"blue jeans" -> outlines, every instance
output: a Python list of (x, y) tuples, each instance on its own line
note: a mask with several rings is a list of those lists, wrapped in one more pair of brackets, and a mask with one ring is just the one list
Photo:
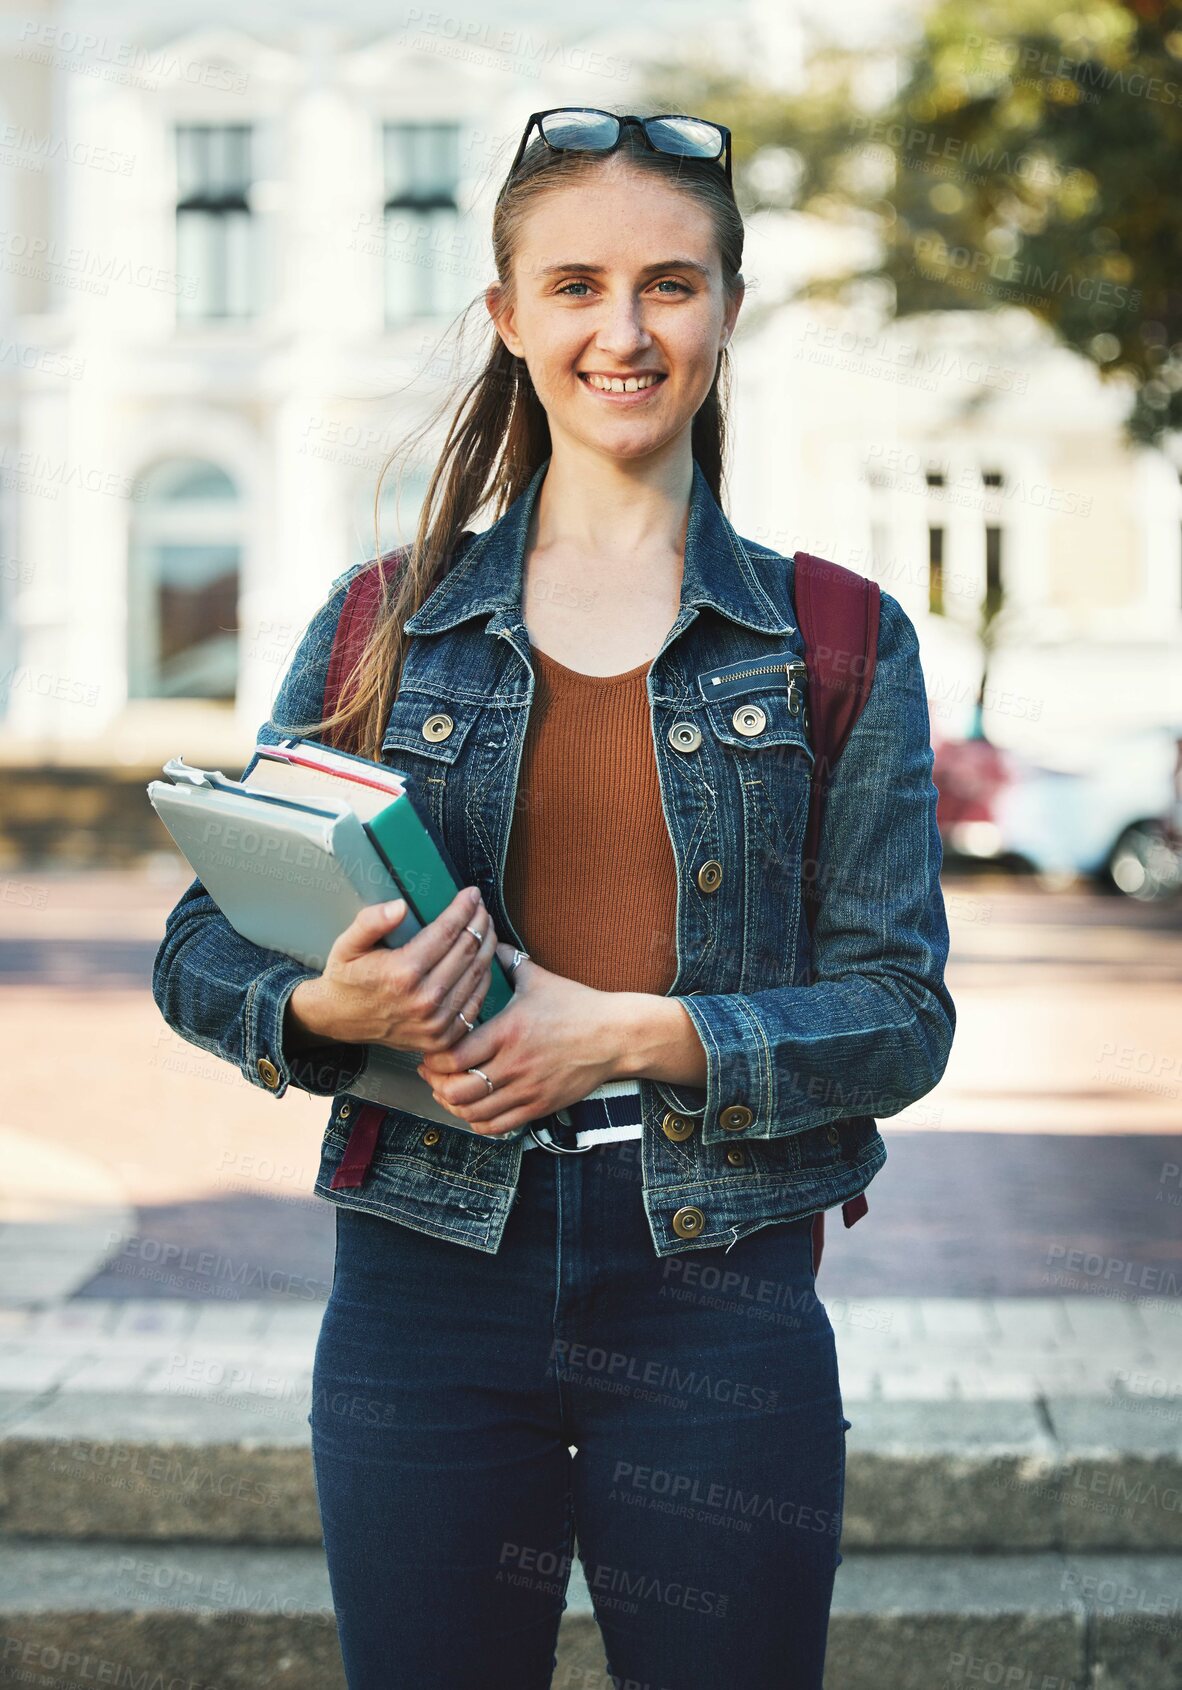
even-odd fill
[(492, 1256), (358, 1210), (338, 1206), (334, 1278), (316, 1349), (311, 1415), (314, 1472), (341, 1648), (349, 1690), (549, 1690), (571, 1556), (580, 1554), (615, 1685), (647, 1690), (820, 1690), (844, 1496), (845, 1432), (832, 1324), (814, 1289), (810, 1219), (773, 1223), (734, 1243), (658, 1259), (644, 1215), (638, 1141), (620, 1141), (568, 1156), (529, 1151), (500, 1250)]

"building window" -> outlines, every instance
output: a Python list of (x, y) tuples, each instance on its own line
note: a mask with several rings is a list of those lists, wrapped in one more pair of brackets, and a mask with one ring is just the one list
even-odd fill
[(129, 559), (128, 689), (130, 698), (190, 698), (234, 700), (238, 667), (238, 604), (243, 514), (237, 487), (217, 465), (197, 460), (171, 460), (157, 465), (137, 481)]
[(1002, 528), (996, 525), (986, 525), (985, 533), (986, 593), (985, 614), (988, 618), (996, 615), (1003, 605), (1002, 562)]
[(384, 125), (384, 215), (387, 327), (418, 317), (451, 314), (462, 304), (467, 290), (468, 258), (464, 251), (464, 227), (459, 208), (459, 125), (451, 123), (391, 123)]
[[(984, 530), (985, 546), (985, 602), (983, 608), (986, 621), (998, 614), (1004, 604), (1004, 593), (1002, 576), (1003, 560), (1003, 530), (1001, 526), (987, 519)], [(1000, 470), (982, 470), (982, 486), (987, 490), (1000, 490), (1004, 485), (1004, 477)], [(996, 506), (996, 500), (987, 499), (986, 505), (987, 511)]]
[(252, 130), (247, 125), (181, 125), (176, 128), (176, 248), (179, 279), (178, 318), (185, 320), (242, 320), (256, 312), (255, 288), (256, 276), (255, 232), (250, 207)]
[[(928, 560), (929, 572), (928, 595), (928, 609), (931, 614), (944, 615), (944, 587), (945, 531), (944, 524), (928, 521)], [(946, 485), (946, 476), (942, 469), (931, 466), (925, 470), (925, 483), (927, 488), (938, 494)]]
[(929, 524), (928, 531), (929, 571), (929, 613), (940, 615), (944, 614), (944, 551), (945, 531), (943, 526)]

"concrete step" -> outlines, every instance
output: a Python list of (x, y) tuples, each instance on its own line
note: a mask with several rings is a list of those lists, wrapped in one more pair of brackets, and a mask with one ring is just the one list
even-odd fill
[(34, 872), (48, 867), (73, 869), (117, 866), (125, 870), (141, 864), (147, 854), (168, 851), (171, 840), (143, 794), (148, 781), (160, 776), (161, 762), (140, 755), (120, 766), (86, 760), (84, 749), (69, 763), (59, 762), (54, 754), (26, 764), (16, 761), (20, 751), (6, 744), (0, 751), (0, 846), (6, 861)]
[[(311, 1548), (186, 1545), (165, 1541), (113, 1543), (8, 1539), (0, 1544), (0, 1681), (64, 1690), (91, 1683), (219, 1685), (264, 1690), (341, 1690), (344, 1684), (323, 1554)], [(977, 1690), (983, 1685), (1062, 1690), (1176, 1690), (1182, 1679), (1182, 1628), (1178, 1624), (1182, 1556), (1047, 1555), (847, 1555), (838, 1570), (831, 1616), (826, 1680), (827, 1690)], [(571, 1575), (552, 1690), (610, 1690), (586, 1581), (577, 1564)]]
[[(1052, 1550), (1175, 1551), (1182, 1549), (1182, 1447), (1174, 1417), (1136, 1399), (1056, 1398), (1036, 1402), (974, 1401), (849, 1401), (843, 1550), (988, 1552)], [(295, 1387), (289, 1376), (281, 1390), (198, 1395), (65, 1390), (0, 1394), (0, 1533), (32, 1536), (167, 1539), (261, 1545), (315, 1545), (321, 1540), (310, 1453), (310, 1382)], [(670, 1497), (692, 1505), (693, 1495)]]

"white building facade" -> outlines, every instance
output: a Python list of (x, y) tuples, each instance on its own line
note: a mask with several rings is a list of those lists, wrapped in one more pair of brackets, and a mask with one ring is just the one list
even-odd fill
[[(529, 111), (566, 102), (645, 109), (639, 35), (626, 17), (599, 19), (594, 38), (561, 36), (558, 24), (482, 24), (410, 7), (405, 25), (365, 29), (343, 23), (169, 31), (145, 7), (143, 36), (122, 34), (56, 6), (4, 24), (0, 93), (5, 149), (0, 207), (0, 396), (0, 761), (160, 762), (175, 753), (242, 764), (304, 625), (336, 574), (375, 551), (372, 508), (378, 475), (393, 448), (435, 404), (450, 367), (445, 331), (473, 298), (473, 333), (483, 333), (490, 207)], [(938, 732), (958, 733), (968, 720), (980, 672), (982, 606), (1002, 605), (985, 722), (1001, 741), (1042, 746), (1080, 727), (1078, 677), (1106, 673), (1105, 727), (1182, 717), (1182, 454), (1126, 450), (1118, 437), (1124, 397), (1017, 311), (889, 327), (793, 304), (736, 336), (736, 440), (729, 512), (740, 532), (785, 550), (817, 551), (878, 578), (916, 618)], [(814, 231), (800, 219), (752, 220), (745, 269), (752, 304), (776, 296)], [(397, 511), (389, 471), (379, 537), (384, 550), (408, 535), (422, 494), (422, 461), (411, 466)]]

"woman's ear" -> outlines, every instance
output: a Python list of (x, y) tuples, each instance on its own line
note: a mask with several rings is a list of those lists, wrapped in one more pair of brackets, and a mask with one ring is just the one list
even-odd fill
[(519, 357), (523, 355), (523, 346), (514, 329), (514, 310), (512, 305), (504, 307), (502, 292), (497, 284), (491, 284), (485, 291), (484, 297), (487, 309), (499, 336), (512, 354)]
[(732, 336), (745, 293), (745, 284), (741, 275), (737, 279), (734, 294), (727, 299), (721, 345), (727, 345)]

